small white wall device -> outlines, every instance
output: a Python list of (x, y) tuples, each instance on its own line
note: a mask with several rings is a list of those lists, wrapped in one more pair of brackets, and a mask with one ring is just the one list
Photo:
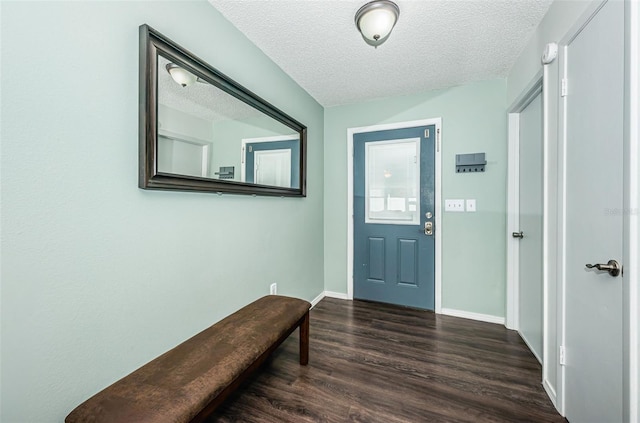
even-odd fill
[(549, 43), (545, 45), (544, 51), (542, 57), (542, 63), (545, 65), (552, 63), (556, 58), (558, 54), (558, 44), (556, 43)]

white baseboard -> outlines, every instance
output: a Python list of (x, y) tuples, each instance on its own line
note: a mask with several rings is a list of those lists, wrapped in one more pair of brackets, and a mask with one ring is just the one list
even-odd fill
[(348, 300), (349, 299), (347, 294), (330, 291), (324, 291), (324, 295), (327, 297), (339, 299)]
[(441, 314), (457, 317), (486, 322), (491, 323), (500, 324), (505, 325), (505, 318), (503, 317), (496, 316), (477, 313), (465, 311), (446, 308), (441, 308)]
[(320, 294), (311, 301), (311, 308), (315, 307), (325, 296), (325, 291), (322, 291)]
[(524, 335), (524, 334), (519, 331), (518, 332), (518, 333), (520, 337), (527, 346), (528, 348), (542, 366), (542, 360), (540, 356), (538, 354), (532, 347), (530, 343)]
[[(505, 318), (497, 316), (490, 315), (445, 308), (441, 308), (441, 314), (485, 322), (505, 325)], [(323, 291), (310, 303), (314, 306), (325, 297), (340, 299), (345, 300), (349, 300), (348, 294), (331, 291)]]
[(335, 298), (337, 299), (348, 300), (348, 298), (347, 294), (330, 291), (323, 291), (315, 298), (311, 301), (311, 308), (312, 308), (316, 305), (325, 297)]
[(556, 393), (552, 386), (549, 384), (547, 380), (543, 380), (542, 385), (548, 396), (552, 402), (557, 411), (562, 415), (561, 411), (559, 408), (557, 404), (557, 398)]

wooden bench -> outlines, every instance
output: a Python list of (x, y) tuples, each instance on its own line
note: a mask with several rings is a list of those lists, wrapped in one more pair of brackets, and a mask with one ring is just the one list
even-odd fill
[(260, 366), (266, 359), (296, 328), (300, 327), (300, 365), (308, 364), (310, 302), (283, 296), (266, 296), (248, 305), (160, 356), (101, 391), (74, 409), (65, 419), (65, 423), (96, 422), (201, 422), (215, 410), (229, 394), (235, 390), (249, 374)]

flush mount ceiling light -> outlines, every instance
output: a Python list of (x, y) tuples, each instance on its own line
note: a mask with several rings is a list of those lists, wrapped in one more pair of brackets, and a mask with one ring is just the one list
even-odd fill
[(183, 68), (173, 63), (169, 63), (165, 66), (168, 72), (171, 76), (174, 81), (184, 87), (191, 85), (197, 81), (197, 77)]
[(386, 41), (399, 17), (399, 7), (393, 2), (389, 0), (376, 0), (366, 4), (359, 9), (355, 16), (355, 22), (358, 29), (367, 43), (376, 47)]

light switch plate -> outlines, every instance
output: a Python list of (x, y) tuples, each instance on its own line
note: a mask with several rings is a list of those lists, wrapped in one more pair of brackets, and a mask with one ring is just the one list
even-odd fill
[(445, 199), (445, 211), (456, 212), (463, 212), (465, 211), (464, 206), (464, 199)]
[(474, 199), (467, 199), (466, 202), (466, 211), (469, 212), (476, 212), (476, 200)]

